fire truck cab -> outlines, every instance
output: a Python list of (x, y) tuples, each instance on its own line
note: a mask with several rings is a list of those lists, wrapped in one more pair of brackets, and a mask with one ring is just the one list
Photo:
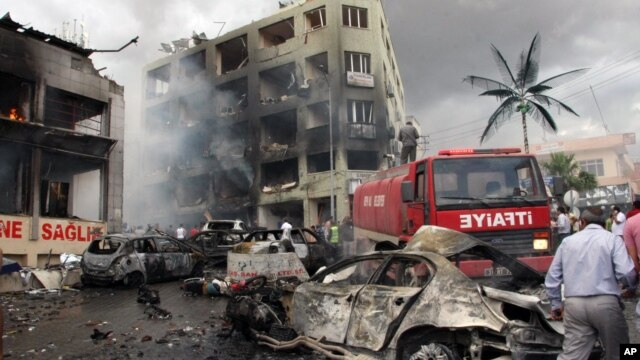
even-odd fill
[(385, 241), (391, 241), (400, 245), (409, 241), (414, 233), (423, 225), (435, 225), (467, 233), (498, 248), (508, 254), (518, 258), (537, 270), (546, 272), (552, 260), (550, 238), (550, 213), (549, 200), (538, 164), (534, 156), (520, 153), (518, 148), (497, 149), (465, 149), (443, 150), (436, 155), (385, 170), (373, 176), (355, 190), (354, 199), (354, 222), (356, 238), (361, 243)]

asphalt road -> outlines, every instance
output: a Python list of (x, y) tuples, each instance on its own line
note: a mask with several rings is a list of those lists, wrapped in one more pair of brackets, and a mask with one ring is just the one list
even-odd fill
[[(144, 313), (146, 305), (137, 303), (137, 290), (100, 288), (86, 288), (79, 292), (65, 291), (60, 295), (50, 293), (43, 298), (34, 299), (24, 294), (5, 295), (0, 297), (5, 313), (5, 324), (4, 349), (5, 358), (72, 359), (115, 359), (140, 358), (159, 359), (296, 359), (323, 358), (307, 351), (301, 352), (277, 353), (249, 342), (237, 331), (230, 339), (217, 336), (228, 333), (228, 329), (222, 318), (226, 305), (226, 298), (213, 298), (202, 296), (184, 296), (179, 287), (180, 281), (154, 284), (150, 287), (159, 290), (161, 300), (160, 307), (173, 313), (171, 319), (151, 319)], [(90, 338), (95, 329), (102, 333), (113, 332), (107, 339), (94, 341)]]
[[(129, 358), (172, 359), (323, 359), (319, 354), (306, 351), (282, 353), (258, 346), (248, 341), (237, 331), (230, 339), (218, 336), (228, 332), (228, 326), (223, 320), (226, 298), (213, 298), (202, 296), (184, 296), (179, 287), (180, 281), (150, 285), (159, 291), (161, 300), (160, 307), (173, 313), (171, 319), (151, 319), (144, 313), (146, 305), (137, 303), (137, 290), (102, 288), (86, 288), (79, 292), (65, 291), (61, 294), (48, 294), (41, 298), (34, 298), (25, 294), (4, 295), (0, 297), (5, 312), (4, 359), (18, 358), (57, 359), (125, 359)], [(636, 327), (635, 306), (639, 298), (624, 300), (626, 316), (630, 331), (631, 343), (640, 343), (640, 334)], [(91, 339), (94, 329), (104, 333), (113, 332), (107, 339), (95, 341)]]

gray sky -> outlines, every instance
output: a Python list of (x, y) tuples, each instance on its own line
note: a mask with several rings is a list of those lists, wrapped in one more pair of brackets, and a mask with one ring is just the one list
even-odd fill
[[(540, 80), (570, 70), (586, 67), (592, 70), (584, 77), (550, 92), (580, 114), (579, 118), (552, 111), (559, 128), (558, 135), (546, 134), (546, 141), (604, 135), (603, 123), (589, 86), (593, 87), (605, 121), (611, 133), (638, 132), (640, 128), (640, 24), (640, 2), (633, 0), (602, 1), (558, 0), (383, 0), (398, 64), (404, 83), (407, 111), (418, 118), (425, 133), (431, 136), (431, 153), (441, 148), (476, 146), (487, 119), (498, 104), (493, 98), (477, 96), (482, 90), (461, 82), (466, 75), (477, 75), (499, 80), (500, 76), (489, 50), (492, 43), (501, 51), (511, 66), (515, 67), (518, 54), (528, 46), (536, 32), (541, 34)], [(135, 36), (140, 35), (139, 44), (120, 53), (92, 55), (96, 68), (107, 67), (103, 72), (125, 86), (126, 122), (137, 126), (140, 116), (142, 66), (165, 55), (158, 50), (160, 43), (191, 36), (192, 29), (214, 38), (222, 26), (213, 22), (225, 21), (223, 33), (271, 14), (278, 9), (278, 0), (245, 0), (223, 1), (185, 0), (181, 1), (83, 0), (11, 0), (0, 3), (0, 16), (9, 10), (14, 20), (48, 33), (60, 31), (63, 21), (83, 20), (90, 35), (90, 48), (117, 49)], [(485, 143), (485, 147), (523, 145), (520, 121), (513, 121)], [(545, 139), (539, 126), (531, 121), (529, 128), (529, 143), (540, 143)], [(640, 160), (640, 145), (630, 148), (634, 160)], [(129, 142), (137, 132), (132, 131), (126, 136)]]

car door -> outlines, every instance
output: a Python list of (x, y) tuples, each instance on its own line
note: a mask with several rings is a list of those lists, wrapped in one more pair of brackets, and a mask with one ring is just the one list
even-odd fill
[(191, 273), (192, 265), (190, 254), (186, 247), (178, 241), (167, 237), (156, 238), (156, 243), (158, 247), (158, 252), (162, 255), (163, 271), (159, 276), (162, 279), (166, 279), (187, 276)]
[(162, 255), (159, 251), (155, 240), (152, 236), (135, 240), (134, 247), (145, 269), (147, 281), (155, 281), (161, 279), (164, 272), (164, 260)]
[(293, 306), (293, 326), (296, 331), (315, 338), (324, 338), (328, 341), (340, 343), (344, 343), (349, 327), (353, 302), (361, 290), (384, 261), (385, 255), (377, 254), (352, 259), (346, 263), (342, 263), (325, 272), (323, 276), (300, 285), (294, 293)]
[(370, 283), (364, 286), (355, 298), (346, 340), (347, 345), (375, 350), (380, 350), (384, 347), (386, 340), (391, 338), (401, 320), (422, 290), (431, 278), (432, 269), (427, 261), (419, 257), (396, 255), (385, 264), (383, 268)]

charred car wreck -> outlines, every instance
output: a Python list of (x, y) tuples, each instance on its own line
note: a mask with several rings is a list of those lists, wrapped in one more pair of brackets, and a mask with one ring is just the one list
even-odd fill
[[(320, 346), (334, 355), (356, 354), (374, 358), (401, 359), (555, 359), (561, 351), (564, 328), (561, 322), (548, 320), (549, 304), (542, 300), (544, 277), (526, 265), (494, 248), (466, 234), (434, 226), (423, 226), (405, 249), (392, 251), (375, 251), (343, 260), (317, 273), (308, 281), (297, 286), (292, 294), (282, 296), (288, 316), (273, 324), (285, 323), (299, 335), (297, 339), (286, 342), (276, 341), (275, 336), (258, 334), (261, 343), (276, 349), (290, 348), (295, 345), (305, 343), (316, 349)], [(472, 258), (491, 262), (495, 270), (490, 277), (469, 278), (456, 266), (460, 260)], [(602, 349), (594, 348), (591, 358), (599, 358)]]
[(148, 282), (152, 282), (190, 276), (202, 276), (205, 260), (205, 256), (199, 251), (169, 236), (159, 234), (155, 235), (137, 236), (117, 234), (113, 234), (92, 241), (84, 253), (81, 264), (83, 283), (106, 284), (121, 282), (126, 286), (136, 287)]

